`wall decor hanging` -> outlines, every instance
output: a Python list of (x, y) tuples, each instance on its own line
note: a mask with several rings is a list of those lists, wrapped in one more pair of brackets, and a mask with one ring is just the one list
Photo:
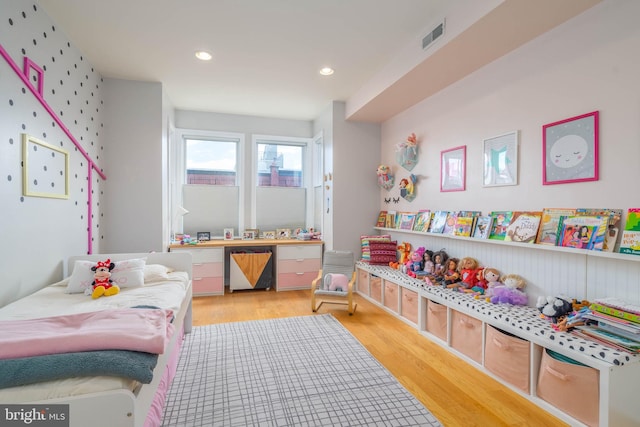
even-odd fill
[(67, 151), (40, 140), (27, 134), (22, 134), (23, 144), (23, 195), (27, 196), (68, 199), (69, 195), (69, 179), (68, 175), (69, 167), (69, 156)]
[(519, 131), (511, 132), (485, 139), (483, 143), (483, 159), (484, 163), (483, 168), (483, 187), (517, 185), (518, 181), (518, 147)]
[(401, 197), (410, 202), (414, 200), (416, 196), (415, 193), (415, 185), (417, 181), (416, 175), (412, 174), (407, 178), (402, 178), (399, 183), (400, 193)]
[(414, 132), (408, 136), (406, 140), (396, 145), (396, 159), (398, 163), (404, 168), (409, 171), (410, 171), (414, 168), (418, 161), (418, 153), (417, 138)]
[(589, 113), (548, 124), (543, 126), (543, 185), (558, 184), (598, 180), (598, 149), (599, 111)]
[(466, 183), (466, 145), (447, 150), (441, 151), (441, 173), (440, 190), (441, 192), (464, 191)]
[(377, 167), (377, 173), (378, 185), (388, 191), (393, 187), (394, 183), (394, 177), (391, 175), (389, 166), (382, 164)]

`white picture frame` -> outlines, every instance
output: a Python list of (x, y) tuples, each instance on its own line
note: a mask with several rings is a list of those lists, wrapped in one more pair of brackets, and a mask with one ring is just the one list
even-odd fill
[(519, 130), (509, 132), (488, 138), (483, 141), (483, 187), (509, 186), (518, 184), (518, 158)]

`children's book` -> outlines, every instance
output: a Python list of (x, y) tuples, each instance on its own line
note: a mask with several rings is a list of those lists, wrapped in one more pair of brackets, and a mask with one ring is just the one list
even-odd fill
[(611, 209), (589, 208), (578, 208), (576, 211), (576, 215), (599, 216), (608, 217), (608, 223), (605, 229), (605, 239), (601, 251), (613, 252), (619, 243), (620, 238), (622, 233), (621, 226), (622, 215), (623, 213), (622, 209)]
[(488, 239), (499, 240), (504, 240), (506, 235), (506, 231), (511, 221), (513, 215), (513, 211), (495, 211), (490, 213), (492, 218), (493, 218), (493, 222), (490, 234)]
[(476, 222), (472, 236), (475, 238), (484, 239), (488, 238), (491, 230), (491, 226), (493, 222), (492, 216), (489, 215), (485, 216), (481, 216), (477, 217)]
[(561, 217), (559, 225), (559, 246), (601, 251), (604, 244), (605, 235), (608, 221), (608, 217), (598, 216), (572, 216), (568, 217)]
[(428, 232), (435, 233), (442, 233), (444, 229), (448, 215), (448, 211), (436, 211), (431, 221), (431, 225)]
[(538, 232), (535, 243), (545, 245), (549, 245), (553, 246), (557, 245), (558, 237), (558, 225), (561, 216), (572, 216), (576, 214), (576, 209), (570, 208), (543, 208), (542, 215)]
[(413, 228), (414, 231), (424, 232), (428, 231), (431, 219), (431, 212), (428, 210), (420, 210), (416, 215)]
[(470, 237), (477, 218), (476, 216), (457, 216), (454, 229), (454, 235), (464, 237)]
[(376, 227), (385, 227), (386, 222), (387, 212), (386, 210), (381, 210), (378, 216), (378, 218), (376, 223)]
[(523, 243), (535, 243), (535, 241), (542, 215), (542, 211), (533, 211), (529, 212), (521, 211), (514, 211), (511, 222), (507, 227), (504, 240)]
[(415, 219), (416, 213), (414, 212), (403, 212), (401, 215), (400, 224), (399, 228), (403, 230), (413, 230), (413, 227)]
[(620, 253), (640, 255), (640, 208), (629, 208), (626, 221), (625, 229), (622, 233), (619, 249)]
[(388, 211), (386, 217), (385, 228), (395, 228), (396, 212), (397, 211)]
[(457, 211), (450, 211), (447, 216), (444, 227), (442, 233), (442, 234), (449, 235), (454, 235), (456, 220), (459, 214)]

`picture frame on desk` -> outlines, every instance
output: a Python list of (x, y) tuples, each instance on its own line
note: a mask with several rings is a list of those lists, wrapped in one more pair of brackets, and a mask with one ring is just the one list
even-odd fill
[[(245, 233), (249, 232), (253, 233), (253, 239), (257, 239), (260, 237), (260, 233), (259, 229), (253, 228), (247, 228), (246, 230), (245, 228)], [(243, 235), (243, 240), (244, 238), (244, 233)]]
[(256, 230), (248, 229), (243, 232), (242, 240), (253, 240), (256, 238), (255, 231)]
[(196, 237), (197, 235), (197, 239), (199, 242), (210, 241), (210, 232), (197, 232)]
[(276, 238), (276, 231), (269, 230), (271, 231), (264, 231), (262, 237), (263, 239), (267, 239), (272, 240)]
[(224, 240), (233, 240), (234, 236), (234, 229), (232, 228), (225, 228), (223, 231), (223, 236)]
[(281, 229), (277, 229), (276, 232), (276, 239), (287, 239), (291, 238), (291, 229), (288, 229), (285, 228)]

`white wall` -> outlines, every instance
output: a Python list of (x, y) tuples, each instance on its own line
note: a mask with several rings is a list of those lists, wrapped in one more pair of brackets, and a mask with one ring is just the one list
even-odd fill
[[(0, 234), (3, 244), (0, 248), (0, 306), (14, 299), (32, 292), (45, 285), (62, 279), (64, 259), (69, 256), (87, 253), (89, 249), (99, 253), (104, 222), (100, 201), (103, 189), (101, 180), (97, 174), (93, 174), (93, 208), (92, 231), (95, 240), (90, 244), (87, 238), (88, 219), (87, 162), (50, 115), (5, 60), (0, 57), (0, 218)], [(0, 4), (0, 44), (21, 71), (24, 55), (43, 69), (43, 98), (63, 124), (109, 177), (111, 171), (102, 155), (109, 149), (104, 142), (104, 127), (109, 125), (104, 121), (102, 98), (104, 88), (100, 76), (67, 38), (35, 3), (18, 0), (3, 0)], [(22, 196), (22, 133), (26, 133), (69, 152), (69, 199), (56, 199)]]
[(167, 250), (163, 243), (165, 219), (163, 212), (163, 189), (166, 177), (162, 175), (165, 170), (164, 158), (165, 154), (163, 140), (163, 99), (162, 84), (155, 82), (139, 82), (115, 79), (104, 79), (105, 114), (108, 121), (117, 125), (108, 126), (105, 130), (105, 138), (109, 147), (105, 154), (106, 161), (113, 169), (106, 182), (102, 208), (105, 213), (105, 226), (108, 231), (104, 236), (103, 252), (142, 252)]
[[(640, 74), (640, 29), (636, 19), (640, 14), (640, 1), (606, 1), (502, 58), (388, 121), (382, 125), (382, 163), (395, 164), (395, 145), (413, 131), (419, 136), (421, 153), (420, 160), (413, 172), (421, 175), (414, 202), (402, 201), (394, 207), (398, 210), (416, 210), (420, 208), (455, 210), (539, 210), (545, 207), (599, 207), (622, 208), (637, 207), (639, 202), (632, 185), (640, 179), (640, 170), (637, 166), (640, 155), (640, 86), (637, 79)], [(600, 110), (600, 181), (542, 186), (542, 125), (595, 110)], [(482, 188), (482, 139), (514, 130), (520, 130), (519, 186)], [(467, 191), (442, 194), (439, 190), (440, 151), (461, 145), (467, 145)], [(380, 208), (390, 208), (382, 202), (384, 194), (380, 193)]]

